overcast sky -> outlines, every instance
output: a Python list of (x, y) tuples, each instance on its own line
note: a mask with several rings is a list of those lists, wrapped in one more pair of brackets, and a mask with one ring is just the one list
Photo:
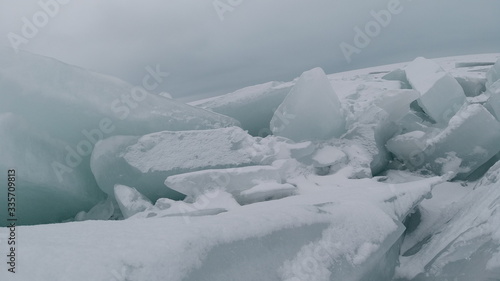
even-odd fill
[[(400, 0), (397, 14), (392, 14), (390, 21), (378, 31), (372, 24), (373, 38), (347, 60), (340, 47), (343, 42), (357, 48), (354, 41), (356, 26), (362, 30), (374, 20), (371, 11), (387, 10), (392, 0), (143, 0), (57, 0), (68, 4), (60, 4), (60, 8), (34, 36), (18, 44), (20, 49), (55, 58), (68, 63), (115, 76), (134, 84), (140, 84), (146, 67), (160, 65), (162, 71), (171, 73), (161, 88), (176, 97), (222, 94), (247, 86), (274, 80), (287, 81), (299, 76), (302, 72), (317, 66), (323, 67), (328, 74), (368, 66), (411, 60), (418, 56), (433, 57), (477, 53), (500, 52), (500, 0)], [(38, 0), (0, 0), (0, 44), (11, 45), (9, 34), (23, 35), (23, 16), (32, 23), (42, 9)], [(56, 0), (40, 0), (45, 3)]]

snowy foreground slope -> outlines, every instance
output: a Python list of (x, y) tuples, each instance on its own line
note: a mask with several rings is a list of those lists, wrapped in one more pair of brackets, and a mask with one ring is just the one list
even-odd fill
[[(0, 49), (0, 138), (0, 170), (15, 168), (18, 174), (19, 222), (26, 226), (16, 226), (16, 274), (7, 271), (9, 228), (0, 227), (0, 280), (101, 280), (105, 281), (146, 280), (281, 280), (294, 281), (353, 280), (500, 280), (500, 124), (500, 53), (436, 59), (418, 58), (411, 62), (327, 75), (319, 68), (309, 70), (291, 82), (271, 82), (242, 89), (226, 95), (185, 104), (150, 93), (138, 94), (137, 89), (127, 83), (42, 57), (24, 53), (18, 55)], [(0, 204), (0, 226), (5, 226), (7, 206), (3, 200)], [(125, 97), (135, 102), (124, 117)], [(54, 168), (55, 162), (69, 167), (69, 171)], [(0, 184), (3, 195), (8, 191)]]

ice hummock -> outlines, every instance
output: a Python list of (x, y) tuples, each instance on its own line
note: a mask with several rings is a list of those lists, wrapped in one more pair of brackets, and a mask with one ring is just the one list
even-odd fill
[(231, 127), (209, 130), (187, 131), (174, 132), (170, 131), (159, 132), (139, 137), (129, 136), (117, 136), (98, 142), (91, 157), (91, 168), (100, 188), (109, 195), (113, 196), (113, 188), (116, 183), (134, 187), (140, 192), (153, 201), (163, 197), (175, 199), (181, 199), (183, 195), (165, 186), (164, 182), (167, 177), (174, 175), (212, 169), (219, 169), (258, 165), (270, 165), (275, 159), (295, 157), (299, 158), (312, 152), (308, 143), (298, 144), (291, 143), (285, 139), (270, 137), (265, 139), (253, 137), (238, 127)]
[(334, 137), (340, 137), (345, 131), (345, 117), (342, 111), (341, 104), (326, 75), (321, 68), (316, 68), (303, 73), (276, 111), (271, 121), (271, 131), (276, 135), (286, 137), (292, 140), (297, 141), (316, 139), (328, 139)]
[(342, 138), (357, 145), (366, 152), (367, 165), (369, 166), (370, 171), (369, 175), (376, 175), (380, 173), (384, 170), (391, 159), (391, 156), (385, 146), (388, 140), (398, 132), (398, 127), (397, 123), (406, 115), (410, 112), (410, 104), (418, 98), (418, 91), (401, 89), (399, 90), (378, 90), (372, 94), (377, 94), (377, 98), (374, 98), (371, 104), (367, 105), (350, 120), (348, 120), (348, 131)]
[(418, 99), (418, 103), (425, 113), (438, 123), (446, 124), (451, 117), (462, 107), (466, 99), (463, 89), (457, 81), (439, 65), (433, 61), (420, 57), (411, 62), (405, 69), (406, 76), (412, 88), (420, 92), (421, 97)]

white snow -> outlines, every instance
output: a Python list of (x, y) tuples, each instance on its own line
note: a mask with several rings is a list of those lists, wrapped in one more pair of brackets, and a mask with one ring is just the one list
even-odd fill
[[(280, 276), (291, 278), (295, 276), (313, 276), (311, 280), (326, 280), (328, 271), (333, 276), (352, 273), (369, 276), (377, 266), (373, 261), (371, 252), (379, 253), (378, 262), (389, 251), (404, 229), (396, 220), (412, 209), (441, 180), (434, 178), (401, 185), (385, 184), (371, 179), (361, 180), (331, 179), (322, 184), (314, 176), (311, 181), (302, 181), (298, 186), (300, 195), (273, 201), (250, 204), (213, 215), (190, 216), (188, 221), (184, 216), (153, 216), (148, 219), (138, 218), (115, 222), (88, 221), (84, 222), (18, 228), (18, 232), (23, 234), (22, 244), (17, 253), (24, 267), (29, 268), (12, 275), (4, 270), (0, 271), (0, 279), (17, 280), (86, 280), (105, 281), (121, 278), (125, 280), (202, 280), (283, 280)], [(311, 272), (305, 261), (312, 261), (318, 270)], [(328, 255), (318, 255), (313, 250), (321, 246)], [(50, 262), (40, 262), (47, 254), (47, 250), (52, 254)], [(8, 228), (0, 228), (0, 237), (4, 237)], [(339, 266), (337, 260), (345, 261)], [(392, 261), (395, 265), (397, 254)]]
[(321, 167), (346, 164), (347, 157), (345, 153), (341, 150), (335, 147), (329, 146), (327, 146), (317, 150), (312, 159), (313, 159), (315, 167)]

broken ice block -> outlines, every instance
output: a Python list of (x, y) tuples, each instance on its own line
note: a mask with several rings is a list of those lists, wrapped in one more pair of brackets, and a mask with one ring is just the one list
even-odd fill
[(487, 88), (486, 94), (488, 97), (488, 99), (484, 105), (497, 119), (498, 120), (500, 120), (500, 80), (499, 80), (494, 83)]
[(404, 89), (410, 89), (411, 87), (406, 76), (405, 70), (403, 69), (398, 68), (386, 74), (381, 78), (383, 79), (393, 81), (400, 81), (401, 83), (401, 88)]
[(421, 57), (416, 59), (407, 66), (405, 70), (407, 78), (413, 89), (419, 91), (421, 96), (418, 100), (418, 103), (426, 113), (435, 121), (442, 124), (446, 124), (451, 117), (457, 112), (464, 103), (466, 99), (465, 93), (459, 83), (449, 74), (433, 61)]
[(341, 169), (346, 164), (347, 160), (347, 156), (341, 149), (331, 146), (325, 146), (325, 147), (318, 149), (312, 158), (313, 165), (316, 170), (316, 174), (321, 175), (325, 175), (330, 173), (334, 173)]
[(263, 183), (281, 183), (281, 178), (279, 169), (271, 166), (250, 166), (248, 167), (221, 169), (212, 169), (170, 176), (165, 181), (165, 185), (172, 189), (188, 196), (188, 200), (195, 198), (204, 193), (219, 190), (225, 191), (233, 195), (238, 202), (241, 193)]
[(112, 218), (118, 208), (117, 203), (109, 197), (105, 201), (100, 202), (87, 212), (83, 211), (79, 212), (75, 217), (75, 221), (94, 220), (108, 220)]
[(500, 59), (498, 59), (495, 64), (491, 67), (489, 71), (487, 72), (486, 77), (487, 78), (486, 85), (487, 88), (497, 81), (500, 80)]
[(430, 132), (415, 131), (394, 137), (387, 142), (387, 148), (406, 164), (410, 169), (427, 168), (437, 174), (443, 174), (450, 171), (456, 173), (458, 177), (465, 177), (471, 173), (500, 151), (500, 124), (482, 105), (476, 104), (471, 104), (461, 109), (454, 117), (450, 119), (448, 127), (438, 133)]
[(387, 117), (389, 121), (395, 122), (399, 120), (403, 117), (410, 112), (410, 105), (413, 101), (417, 100), (420, 96), (419, 92), (414, 90), (400, 90), (393, 90), (385, 91), (383, 95), (379, 99), (375, 101), (375, 104), (389, 114)]
[(333, 166), (339, 164), (343, 164), (347, 161), (347, 157), (346, 155), (342, 150), (335, 147), (329, 146), (325, 146), (325, 147), (318, 149), (312, 158), (314, 167), (318, 167)]
[(466, 96), (469, 97), (475, 97), (479, 95), (485, 91), (485, 85), (486, 79), (483, 77), (477, 77), (464, 75), (462, 76), (454, 77), (457, 81), (462, 87)]
[(286, 137), (295, 141), (322, 139), (328, 139), (342, 135), (345, 131), (345, 118), (342, 111), (340, 102), (327, 77), (321, 68), (317, 68), (304, 72), (290, 92), (275, 112), (271, 122), (271, 131), (276, 135)]
[(130, 217), (149, 208), (153, 207), (152, 202), (134, 188), (123, 185), (115, 185), (114, 190), (114, 196), (123, 215), (125, 219)]
[[(418, 92), (414, 90), (408, 90), (400, 89), (398, 90), (388, 90), (381, 91), (370, 105), (366, 106), (350, 121), (348, 126), (349, 130), (343, 137), (343, 139), (355, 142), (361, 146), (361, 151), (365, 151), (367, 155), (363, 157), (372, 172), (368, 175), (376, 175), (384, 170), (390, 159), (390, 155), (385, 147), (386, 142), (399, 130), (395, 123), (409, 113), (410, 109), (410, 104), (420, 96)], [(352, 164), (352, 156), (348, 156)], [(363, 159), (353, 156), (359, 160)]]
[(183, 195), (165, 187), (164, 182), (168, 176), (207, 169), (217, 169), (246, 166), (260, 164), (266, 156), (274, 155), (274, 150), (267, 145), (258, 143), (259, 138), (253, 138), (240, 128), (235, 127), (210, 130), (172, 132), (167, 131), (150, 134), (141, 137), (119, 136), (106, 139), (97, 143), (91, 158), (91, 167), (100, 188), (113, 197), (113, 188), (115, 184), (122, 184), (135, 187), (143, 194), (153, 201), (163, 197), (175, 199), (181, 199)]
[(250, 135), (263, 137), (271, 133), (269, 125), (275, 111), (289, 93), (293, 83), (268, 82), (263, 84), (247, 87), (228, 94), (198, 101), (192, 102), (189, 104), (199, 107), (234, 118), (240, 122), (243, 129), (248, 130)]
[(279, 199), (293, 195), (297, 189), (296, 186), (292, 185), (288, 183), (283, 184), (275, 182), (266, 182), (258, 184), (250, 189), (243, 191), (237, 197), (238, 202), (243, 205), (252, 203)]

